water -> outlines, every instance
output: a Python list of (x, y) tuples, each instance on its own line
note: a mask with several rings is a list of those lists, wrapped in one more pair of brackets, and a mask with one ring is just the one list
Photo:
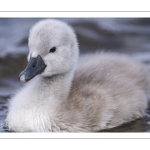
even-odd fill
[[(109, 51), (123, 53), (131, 55), (134, 58), (144, 63), (150, 68), (150, 18), (80, 18), (60, 18), (72, 25), (76, 32), (79, 43), (79, 47), (82, 54), (90, 52), (91, 53), (95, 51)], [(6, 117), (8, 100), (15, 92), (18, 89), (23, 85), (18, 81), (17, 77), (19, 74), (25, 67), (27, 63), (27, 59), (26, 56), (28, 52), (28, 48), (27, 44), (28, 40), (28, 32), (30, 27), (41, 18), (29, 18), (31, 19), (26, 18), (22, 19), (16, 18), (1, 18), (0, 21), (0, 132), (4, 132), (2, 128), (3, 127), (3, 123)], [(150, 112), (148, 109), (147, 115), (143, 118), (127, 123), (113, 129), (101, 131), (103, 132), (150, 132)], [(111, 76), (110, 72), (106, 75)], [(116, 109), (116, 107), (113, 108)]]

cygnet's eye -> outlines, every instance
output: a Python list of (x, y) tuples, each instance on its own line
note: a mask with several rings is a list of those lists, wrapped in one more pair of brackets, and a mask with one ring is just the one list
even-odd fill
[(52, 47), (49, 51), (49, 53), (54, 53), (56, 51), (56, 47)]

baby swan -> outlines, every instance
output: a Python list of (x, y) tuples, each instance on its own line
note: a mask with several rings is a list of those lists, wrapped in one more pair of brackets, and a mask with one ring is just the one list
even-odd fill
[(147, 107), (150, 85), (149, 72), (145, 66), (132, 60), (126, 56), (109, 53), (98, 53), (83, 55), (78, 59), (78, 55), (79, 53), (77, 40), (74, 32), (71, 27), (61, 21), (48, 19), (40, 21), (31, 28), (29, 36), (29, 43), (28, 66), (21, 73), (19, 77), (21, 82), (29, 81), (19, 92), (10, 99), (10, 103), (6, 121), (6, 123), (11, 130), (19, 132), (96, 132), (105, 129), (112, 128), (145, 115), (145, 111)]

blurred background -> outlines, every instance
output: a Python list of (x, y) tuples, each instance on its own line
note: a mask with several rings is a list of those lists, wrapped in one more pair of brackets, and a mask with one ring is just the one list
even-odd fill
[[(77, 35), (81, 55), (84, 55), (84, 53), (91, 53), (97, 51), (107, 51), (120, 53), (124, 53), (146, 64), (149, 69), (150, 67), (150, 18), (55, 18), (64, 21), (70, 24), (74, 29)], [(46, 18), (0, 18), (0, 132), (4, 132), (2, 128), (6, 115), (7, 111), (7, 107), (8, 101), (11, 95), (13, 95), (18, 88), (24, 84), (19, 83), (17, 78), (19, 74), (25, 67), (27, 63), (28, 43), (28, 38), (29, 30), (35, 22)], [(148, 109), (147, 116), (141, 119), (134, 121), (113, 129), (105, 131), (103, 132), (150, 132), (150, 114)]]

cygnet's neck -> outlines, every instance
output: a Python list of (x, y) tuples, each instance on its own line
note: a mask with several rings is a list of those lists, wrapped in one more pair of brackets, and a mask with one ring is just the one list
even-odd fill
[(68, 95), (69, 94), (72, 81), (73, 77), (74, 71), (72, 71), (62, 74), (55, 75), (48, 77), (46, 77), (38, 76), (37, 80), (39, 80), (36, 82), (40, 81), (39, 84), (39, 88), (40, 86), (39, 92), (49, 93), (50, 94), (46, 96), (50, 97), (49, 96), (55, 99), (61, 100), (66, 99), (67, 99)]

